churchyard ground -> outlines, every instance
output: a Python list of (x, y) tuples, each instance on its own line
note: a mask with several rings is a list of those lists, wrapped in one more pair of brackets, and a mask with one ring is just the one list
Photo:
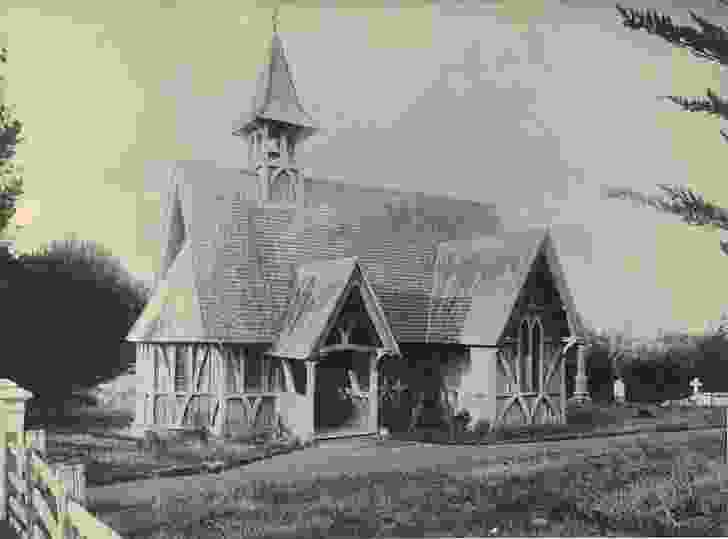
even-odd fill
[[(179, 443), (167, 443), (167, 447), (154, 451), (140, 450), (139, 443), (124, 434), (132, 420), (133, 402), (118, 407), (86, 406), (73, 406), (55, 417), (29, 418), (29, 428), (42, 428), (48, 431), (48, 450), (51, 461), (86, 462), (87, 482), (90, 487), (141, 479), (159, 474), (174, 473), (174, 469), (191, 469), (203, 463), (213, 464), (226, 461), (228, 467), (237, 462), (253, 461), (271, 451), (282, 452), (292, 449), (286, 444), (256, 444), (244, 442), (220, 444), (211, 439), (206, 444), (194, 439)], [(594, 405), (577, 414), (570, 415), (568, 426), (548, 426), (534, 430), (509, 429), (479, 440), (487, 443), (547, 439), (551, 436), (586, 435), (593, 432), (605, 433), (623, 430), (693, 428), (724, 425), (725, 420), (721, 409), (689, 407), (630, 406)], [(415, 434), (396, 435), (398, 439), (431, 442), (450, 441), (446, 432), (436, 430), (420, 429)], [(472, 436), (456, 436), (455, 442), (475, 442)]]
[(58, 407), (53, 415), (28, 413), (26, 429), (45, 429), (47, 436), (47, 461), (52, 462), (81, 462), (85, 464), (87, 486), (91, 488), (99, 486), (154, 477), (198, 473), (200, 469), (216, 470), (286, 452), (294, 449), (291, 443), (268, 440), (261, 436), (258, 440), (226, 440), (224, 444), (214, 439), (207, 440), (198, 436), (163, 440), (151, 447), (146, 443), (130, 436), (128, 431), (134, 417), (129, 407), (113, 408), (95, 405), (80, 405), (75, 402)]
[[(294, 473), (272, 474), (264, 463), (250, 464), (238, 472), (259, 478), (249, 483), (238, 481), (228, 488), (219, 488), (223, 476), (237, 471), (199, 475), (200, 484), (217, 485), (206, 494), (196, 494), (187, 499), (159, 499), (148, 531), (126, 536), (142, 538), (189, 537), (227, 537), (238, 534), (262, 537), (373, 536), (524, 535), (602, 535), (611, 533), (660, 535), (660, 530), (676, 529), (706, 536), (724, 525), (720, 517), (721, 491), (725, 484), (720, 475), (721, 440), (718, 431), (671, 433), (654, 432), (637, 437), (602, 438), (505, 446), (446, 446), (390, 440), (342, 452), (360, 466), (335, 461), (336, 449), (312, 448), (269, 460), (270, 466), (287, 462), (302, 469), (316, 470), (306, 459), (322, 462), (328, 468), (352, 471), (351, 475), (313, 477)], [(132, 418), (129, 414), (87, 408), (84, 421), (62, 429), (63, 418), (55, 418), (59, 428), (50, 429), (48, 445), (58, 455), (71, 446), (86, 445), (89, 479), (89, 502), (93, 503), (94, 492), (117, 487), (95, 487), (141, 471), (150, 471), (204, 457), (201, 446), (191, 447), (181, 456), (173, 451), (143, 461), (133, 445), (109, 444), (106, 437), (89, 432), (117, 432)], [(722, 425), (722, 411), (696, 408), (623, 407), (598, 406), (593, 428), (621, 425), (655, 428), (659, 425)], [(408, 463), (399, 469), (378, 465), (384, 460)], [(118, 483), (118, 488), (138, 489), (141, 483)], [(177, 522), (176, 529), (155, 526), (160, 522)], [(196, 480), (191, 478), (163, 478), (154, 482)], [(652, 416), (638, 417), (638, 409), (650, 409)], [(95, 507), (101, 516), (113, 507)], [(275, 477), (275, 484), (264, 483), (261, 477)], [(610, 500), (597, 507), (593, 500)], [(144, 522), (138, 522), (137, 530), (144, 530)]]
[[(604, 439), (596, 438), (545, 443), (492, 446), (451, 446), (387, 441), (360, 445), (342, 441), (252, 464), (245, 468), (225, 472), (218, 478), (200, 478), (192, 488), (193, 477), (161, 480), (160, 491), (177, 493), (158, 507), (158, 522), (176, 523), (143, 532), (139, 521), (137, 531), (126, 536), (137, 539), (252, 537), (390, 537), (509, 536), (539, 535), (554, 536), (656, 536), (669, 535), (710, 536), (728, 533), (725, 490), (727, 486), (720, 430), (686, 432), (641, 434)], [(154, 487), (145, 485), (147, 496)]]

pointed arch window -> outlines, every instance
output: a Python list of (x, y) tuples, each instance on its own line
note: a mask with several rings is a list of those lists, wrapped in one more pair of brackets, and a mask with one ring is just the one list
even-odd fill
[(520, 324), (518, 335), (518, 362), (519, 386), (521, 392), (541, 392), (543, 369), (542, 359), (543, 355), (543, 327), (539, 317), (534, 315), (523, 318)]
[(529, 384), (528, 375), (528, 358), (530, 354), (529, 345), (529, 327), (528, 320), (524, 319), (521, 323), (519, 331), (519, 340), (518, 344), (519, 354), (519, 384), (522, 392), (527, 392)]
[(187, 388), (187, 375), (185, 351), (184, 348), (176, 347), (174, 349), (175, 358), (174, 379), (174, 392), (184, 392)]
[(542, 365), (542, 337), (543, 331), (540, 319), (537, 317), (532, 319), (531, 330), (531, 340), (530, 344), (531, 348), (531, 376), (532, 386), (531, 390), (538, 393), (541, 389)]

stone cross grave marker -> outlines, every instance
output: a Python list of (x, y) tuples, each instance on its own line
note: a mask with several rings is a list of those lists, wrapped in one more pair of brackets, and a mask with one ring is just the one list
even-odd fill
[(702, 388), (703, 384), (700, 380), (700, 379), (696, 377), (690, 383), (691, 388), (692, 386), (693, 392), (693, 396), (697, 396), (700, 392), (701, 387)]

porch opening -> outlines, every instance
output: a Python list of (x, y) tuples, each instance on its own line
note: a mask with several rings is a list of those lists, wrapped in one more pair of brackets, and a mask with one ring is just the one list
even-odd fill
[(363, 432), (368, 430), (370, 418), (369, 392), (370, 388), (370, 361), (369, 354), (355, 351), (341, 351), (330, 353), (316, 365), (316, 381), (314, 395), (314, 427), (316, 435), (324, 435), (351, 432)]

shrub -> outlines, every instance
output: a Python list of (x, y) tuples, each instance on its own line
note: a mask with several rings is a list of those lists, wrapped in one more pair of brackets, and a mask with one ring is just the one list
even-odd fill
[(643, 418), (654, 418), (655, 416), (653, 412), (652, 412), (647, 408), (639, 408), (636, 413), (634, 417)]
[(466, 431), (471, 422), (472, 418), (470, 412), (464, 409), (459, 412), (453, 417), (453, 421), (455, 428), (456, 432), (462, 432)]
[(474, 433), (479, 437), (484, 437), (489, 434), (491, 429), (491, 425), (489, 421), (481, 419), (477, 421), (473, 428)]

